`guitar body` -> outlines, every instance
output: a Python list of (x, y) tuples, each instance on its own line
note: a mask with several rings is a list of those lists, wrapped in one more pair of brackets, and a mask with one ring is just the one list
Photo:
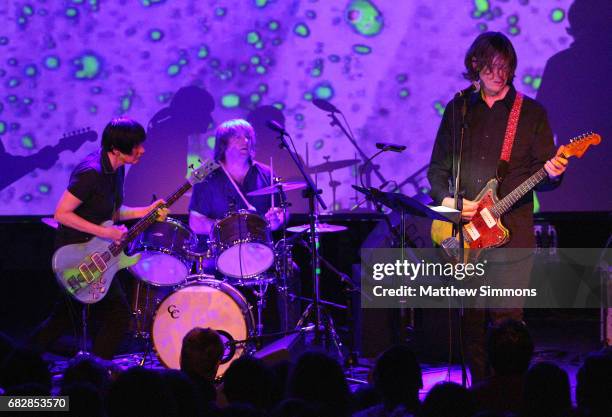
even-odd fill
[[(492, 178), (480, 192), (475, 200), (478, 204), (477, 211), (471, 221), (463, 226), (464, 246), (470, 249), (483, 249), (497, 247), (501, 246), (508, 242), (510, 235), (509, 231), (501, 222), (500, 218), (496, 218), (490, 211), (493, 206), (499, 201), (497, 195), (498, 181)], [(437, 245), (445, 246), (454, 244), (448, 240), (450, 238), (458, 242), (458, 238), (452, 236), (452, 225), (449, 223), (435, 220), (432, 224), (432, 239)]]
[[(87, 304), (95, 303), (101, 300), (106, 294), (117, 271), (137, 263), (141, 255), (128, 256), (122, 251), (115, 257), (109, 251), (109, 246), (111, 242), (94, 236), (92, 239), (84, 243), (67, 245), (57, 249), (52, 258), (52, 268), (59, 283), (76, 299)], [(103, 226), (110, 226), (113, 221), (106, 221)]]

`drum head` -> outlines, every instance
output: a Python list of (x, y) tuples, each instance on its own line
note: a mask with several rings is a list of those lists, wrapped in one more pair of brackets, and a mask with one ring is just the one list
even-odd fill
[(262, 273), (269, 269), (274, 262), (274, 252), (267, 244), (255, 242), (240, 243), (228, 248), (219, 255), (217, 259), (217, 269), (225, 275), (237, 278), (246, 278), (253, 277)]
[(190, 271), (184, 262), (173, 255), (157, 252), (146, 251), (142, 253), (140, 261), (136, 264), (130, 267), (129, 270), (142, 280), (153, 285), (160, 286), (167, 286), (176, 285), (182, 283)]
[(141, 253), (141, 259), (137, 264), (129, 267), (130, 271), (140, 279), (152, 285), (161, 286), (176, 285), (182, 283), (189, 272), (193, 263), (188, 254), (188, 250), (196, 243), (196, 235), (190, 230), (188, 226), (173, 218), (168, 218), (163, 222), (156, 222), (151, 225), (131, 243), (128, 254)]
[[(180, 353), (184, 336), (194, 327), (211, 328), (218, 331), (223, 339), (244, 340), (248, 338), (253, 328), (253, 318), (244, 297), (235, 289), (227, 284), (217, 281), (203, 280), (181, 288), (163, 300), (156, 312), (151, 333), (155, 349), (160, 360), (167, 368), (180, 369)], [(233, 360), (244, 354), (245, 346), (240, 344), (235, 346), (235, 352), (220, 365), (217, 376), (221, 376)], [(230, 354), (230, 348), (226, 347), (225, 357)]]

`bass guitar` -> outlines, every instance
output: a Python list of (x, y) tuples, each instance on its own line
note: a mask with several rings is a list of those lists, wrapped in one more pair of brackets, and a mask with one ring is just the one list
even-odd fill
[[(510, 234), (507, 228), (501, 223), (501, 218), (519, 199), (547, 177), (547, 173), (543, 167), (535, 173), (502, 199), (498, 199), (497, 192), (499, 183), (496, 178), (490, 179), (474, 200), (479, 204), (476, 213), (469, 223), (463, 225), (462, 230), (466, 249), (479, 250), (502, 246), (510, 240)], [(434, 220), (432, 224), (432, 239), (434, 243), (442, 247), (448, 253), (454, 253), (459, 246), (458, 236), (452, 236), (452, 227), (451, 223)], [(565, 146), (562, 154), (566, 159), (575, 156), (580, 158), (591, 145), (596, 145), (601, 142), (601, 138), (598, 134), (590, 133), (572, 139), (569, 144)]]
[[(159, 206), (152, 210), (128, 230), (126, 238), (117, 243), (96, 236), (84, 243), (66, 245), (56, 250), (52, 260), (52, 268), (60, 285), (66, 289), (71, 296), (84, 303), (91, 304), (100, 301), (106, 294), (117, 271), (135, 264), (140, 260), (140, 253), (129, 257), (123, 252), (128, 244), (155, 222), (158, 208), (169, 207), (174, 203), (195, 184), (204, 180), (210, 172), (220, 166), (213, 161), (206, 161), (198, 168), (193, 170), (188, 180), (170, 196), (166, 200), (166, 204)], [(105, 226), (112, 225), (112, 221), (108, 220), (101, 225)]]

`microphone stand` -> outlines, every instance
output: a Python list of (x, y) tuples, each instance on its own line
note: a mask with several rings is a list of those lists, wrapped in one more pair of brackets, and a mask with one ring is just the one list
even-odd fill
[(335, 112), (331, 111), (328, 115), (331, 119), (330, 126), (338, 126), (355, 148), (364, 162), (361, 166), (360, 170), (366, 174), (366, 181), (367, 187), (371, 187), (371, 172), (373, 171), (381, 183), (385, 183), (387, 181), (381, 173), (378, 166), (370, 163), (373, 158), (368, 158), (367, 156), (359, 146), (353, 137), (346, 129), (337, 117)]
[[(463, 94), (461, 108), (461, 118), (459, 143), (457, 145), (456, 136), (456, 131), (453, 125), (453, 167), (456, 167), (455, 173), (453, 194), (454, 200), (454, 208), (461, 213), (463, 208), (463, 197), (464, 193), (460, 191), (461, 181), (461, 168), (462, 156), (465, 133), (468, 127), (466, 118), (468, 107), (468, 99), (471, 94)], [(463, 347), (463, 325), (465, 312), (462, 299), (460, 308), (459, 331), (460, 357), (462, 376), (462, 385), (467, 388), (467, 372)], [(465, 260), (463, 227), (464, 223), (460, 215), (458, 222), (453, 224), (453, 235), (458, 234), (459, 245), (458, 250), (458, 262), (463, 263)], [(453, 123), (454, 121), (454, 106), (453, 108)]]
[(311, 269), (312, 267), (313, 293), (313, 302), (306, 310), (300, 322), (309, 314), (310, 308), (314, 309), (314, 323), (315, 345), (321, 345), (321, 331), (320, 327), (321, 321), (321, 313), (319, 283), (318, 242), (318, 234), (316, 230), (317, 216), (315, 206), (315, 199), (324, 211), (327, 207), (321, 197), (321, 190), (317, 189), (310, 177), (306, 172), (298, 157), (290, 148), (285, 137), (286, 132), (279, 132), (278, 138), (281, 142), (281, 147), (287, 150), (291, 158), (305, 180), (307, 187), (302, 193), (304, 198), (308, 198), (309, 204), (309, 223), (310, 229), (309, 236), (310, 250), (312, 254)]

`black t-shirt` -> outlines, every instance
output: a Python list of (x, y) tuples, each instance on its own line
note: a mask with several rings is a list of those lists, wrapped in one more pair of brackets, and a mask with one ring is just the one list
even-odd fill
[[(76, 166), (71, 175), (67, 190), (82, 202), (73, 212), (86, 220), (96, 224), (100, 224), (108, 220), (112, 220), (115, 212), (122, 205), (123, 196), (124, 166), (113, 172), (107, 153), (101, 150), (89, 155), (80, 163)], [(88, 241), (91, 235), (66, 226), (60, 225), (56, 238), (56, 248), (64, 245)]]

